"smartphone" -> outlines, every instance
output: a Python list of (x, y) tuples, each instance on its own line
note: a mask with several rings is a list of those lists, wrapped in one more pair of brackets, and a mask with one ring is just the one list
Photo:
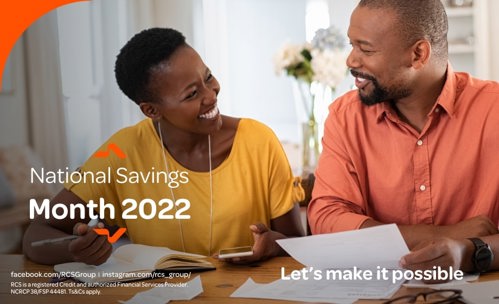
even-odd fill
[(229, 258), (240, 257), (249, 256), (253, 255), (253, 251), (251, 246), (243, 246), (241, 247), (237, 247), (221, 249), (219, 253), (218, 257), (223, 259), (225, 258)]

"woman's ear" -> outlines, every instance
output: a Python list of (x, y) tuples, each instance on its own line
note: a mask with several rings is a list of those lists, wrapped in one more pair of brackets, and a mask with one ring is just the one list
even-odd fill
[(141, 102), (139, 105), (140, 108), (144, 115), (154, 120), (160, 117), (159, 111), (156, 104), (149, 102)]

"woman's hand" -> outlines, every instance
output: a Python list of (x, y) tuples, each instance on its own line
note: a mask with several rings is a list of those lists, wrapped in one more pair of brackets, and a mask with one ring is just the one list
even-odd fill
[[(92, 265), (99, 265), (105, 262), (110, 256), (112, 252), (112, 245), (107, 240), (107, 236), (100, 236), (96, 234), (93, 228), (84, 223), (77, 223), (73, 228), (73, 234), (81, 236), (73, 241), (68, 245), (68, 250), (74, 261), (81, 262)], [(104, 227), (103, 223), (99, 223), (96, 227), (102, 228)]]
[(278, 239), (286, 238), (283, 234), (270, 230), (266, 225), (261, 223), (257, 223), (252, 225), (249, 227), (253, 234), (254, 240), (253, 251), (253, 255), (244, 257), (239, 257), (224, 259), (220, 259), (220, 260), (236, 264), (246, 264), (267, 259), (281, 254), (282, 250), (279, 245), (275, 241)]

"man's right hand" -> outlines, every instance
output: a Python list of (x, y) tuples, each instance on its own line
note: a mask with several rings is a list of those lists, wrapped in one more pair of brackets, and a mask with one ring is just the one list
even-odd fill
[[(71, 242), (68, 247), (69, 252), (74, 261), (81, 262), (92, 265), (99, 265), (105, 262), (110, 256), (112, 252), (112, 245), (107, 241), (107, 237), (96, 234), (93, 228), (84, 223), (77, 223), (73, 228), (73, 234), (81, 236)], [(103, 224), (99, 222), (98, 227), (103, 229)]]

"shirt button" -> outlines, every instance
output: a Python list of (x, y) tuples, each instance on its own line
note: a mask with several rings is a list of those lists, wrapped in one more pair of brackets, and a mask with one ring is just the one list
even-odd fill
[(425, 191), (426, 190), (426, 186), (425, 185), (421, 185), (420, 188), (421, 191)]
[(418, 140), (417, 143), (418, 146), (420, 146), (424, 143), (423, 142), (422, 140)]
[(436, 108), (435, 111), (437, 113), (439, 113), (440, 109), (438, 108)]

